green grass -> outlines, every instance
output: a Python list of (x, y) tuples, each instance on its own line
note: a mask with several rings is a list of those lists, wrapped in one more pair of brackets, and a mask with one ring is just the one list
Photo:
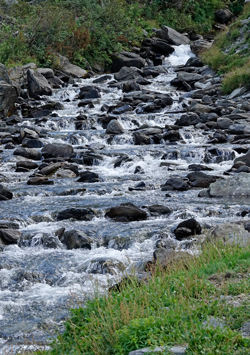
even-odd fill
[(249, 68), (250, 62), (249, 58), (250, 54), (250, 46), (249, 25), (245, 29), (245, 33), (241, 33), (242, 23), (241, 25), (241, 20), (247, 19), (250, 15), (250, 5), (248, 2), (244, 7), (242, 13), (239, 17), (236, 22), (231, 25), (228, 29), (217, 36), (213, 45), (209, 50), (205, 51), (202, 55), (204, 62), (210, 66), (214, 70), (218, 72), (218, 74), (225, 74), (222, 85), (222, 89), (225, 94), (229, 94), (236, 88), (244, 86), (249, 87), (250, 79), (250, 72)]
[[(165, 271), (158, 266), (144, 282), (138, 283), (133, 277), (120, 292), (111, 292), (106, 296), (97, 296), (81, 308), (71, 310), (71, 317), (65, 324), (66, 329), (64, 334), (59, 336), (53, 344), (53, 349), (49, 352), (43, 352), (43, 354), (50, 354), (121, 355), (126, 355), (133, 350), (150, 346), (168, 346), (188, 344), (187, 354), (191, 355), (237, 355), (250, 354), (250, 339), (243, 339), (239, 332), (243, 323), (250, 320), (250, 247), (244, 249), (236, 246), (229, 246), (208, 244), (203, 247), (201, 255), (183, 264), (173, 265)], [(212, 316), (218, 318), (227, 325), (222, 328), (203, 325)], [(227, 297), (243, 299), (237, 307), (226, 301)]]

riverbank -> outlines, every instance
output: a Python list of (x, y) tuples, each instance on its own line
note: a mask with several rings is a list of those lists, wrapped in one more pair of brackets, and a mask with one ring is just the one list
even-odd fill
[[(165, 271), (158, 265), (139, 282), (136, 278), (129, 277), (122, 287), (120, 284), (119, 291), (110, 291), (108, 296), (99, 295), (85, 304), (83, 308), (71, 310), (71, 317), (66, 323), (66, 330), (63, 336), (59, 336), (52, 346), (53, 350), (45, 354), (89, 354), (98, 355), (109, 354), (122, 355), (143, 354), (143, 351), (132, 352), (139, 349), (161, 347), (162, 351), (156, 353), (172, 354), (247, 355), (250, 351), (250, 247), (243, 247), (229, 245), (208, 243), (202, 246), (202, 254), (171, 264)], [(167, 351), (172, 348), (172, 352)]]

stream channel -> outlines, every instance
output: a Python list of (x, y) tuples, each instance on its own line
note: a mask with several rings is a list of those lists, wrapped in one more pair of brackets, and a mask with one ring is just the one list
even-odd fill
[[(173, 125), (188, 99), (185, 92), (177, 91), (169, 82), (176, 77), (175, 66), (182, 65), (192, 56), (189, 46), (182, 45), (175, 48), (175, 52), (167, 58), (162, 66), (166, 72), (152, 79), (150, 85), (145, 86), (145, 92), (167, 93), (174, 99), (173, 104), (156, 113), (144, 113), (137, 110), (125, 112), (116, 116), (125, 132), (110, 140), (97, 118), (101, 114), (103, 105), (115, 105), (124, 94), (121, 90), (109, 85), (113, 78), (113, 74), (103, 83), (92, 83), (98, 76), (82, 80), (63, 89), (54, 90), (52, 100), (64, 104), (64, 110), (56, 111), (58, 115), (38, 125), (48, 131), (48, 135), (41, 139), (44, 143), (67, 143), (72, 145), (78, 159), (86, 151), (97, 155), (92, 166), (78, 165), (79, 170), (89, 169), (100, 176), (100, 181), (92, 183), (77, 182), (77, 177), (65, 176), (53, 176), (54, 185), (26, 185), (31, 172), (15, 172), (16, 162), (25, 158), (13, 155), (13, 150), (3, 149), (0, 155), (1, 177), (5, 177), (5, 185), (14, 193), (13, 200), (1, 201), (0, 208), (0, 219), (17, 222), (21, 232), (32, 237), (27, 244), (21, 243), (4, 247), (0, 253), (0, 354), (16, 353), (21, 349), (32, 349), (31, 343), (46, 345), (50, 336), (63, 329), (63, 322), (68, 316), (69, 308), (91, 296), (98, 284), (99, 293), (118, 281), (123, 273), (130, 272), (135, 268), (138, 273), (142, 272), (146, 262), (152, 260), (156, 244), (162, 238), (168, 238), (177, 248), (190, 251), (195, 250), (195, 238), (177, 242), (173, 234), (173, 229), (185, 219), (194, 218), (203, 226), (215, 225), (224, 221), (237, 221), (237, 211), (242, 211), (243, 205), (236, 201), (197, 196), (200, 190), (192, 189), (185, 191), (162, 191), (161, 187), (171, 175), (187, 176), (189, 164), (203, 164), (207, 148), (214, 145), (209, 143), (209, 133), (191, 126), (180, 128), (181, 140), (173, 143), (164, 141), (147, 145), (134, 145), (132, 131), (143, 125), (163, 128), (167, 125)], [(127, 223), (117, 222), (105, 217), (105, 213), (109, 208), (130, 202), (141, 208), (157, 204), (169, 207), (173, 211), (166, 215), (149, 214), (146, 220)], [(78, 249), (68, 250), (55, 235), (55, 231), (63, 227), (67, 230), (81, 230), (91, 241), (91, 249)], [(220, 144), (221, 158), (219, 163), (210, 161), (208, 165), (212, 168), (215, 175), (221, 175), (232, 166), (233, 158), (238, 156), (229, 143)], [(98, 212), (91, 221), (56, 220), (55, 216), (58, 212), (68, 208), (90, 208)], [(94, 85), (100, 89), (101, 97), (95, 100), (92, 108), (79, 108), (76, 98), (81, 86)], [(81, 112), (87, 116), (88, 126), (80, 130), (76, 130), (75, 119)], [(143, 181), (146, 187), (139, 190), (128, 189)], [(36, 124), (31, 118), (20, 123), (31, 127)], [(130, 157), (114, 167), (115, 161), (124, 155)], [(139, 165), (139, 173), (133, 173)], [(44, 244), (46, 237), (49, 242)]]

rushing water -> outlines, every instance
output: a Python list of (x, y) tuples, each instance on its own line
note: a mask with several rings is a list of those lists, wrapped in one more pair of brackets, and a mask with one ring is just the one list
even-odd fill
[[(0, 202), (1, 218), (18, 222), (21, 230), (24, 234), (33, 236), (29, 246), (9, 245), (0, 254), (0, 354), (15, 352), (33, 342), (42, 344), (46, 344), (49, 334), (54, 334), (56, 328), (61, 331), (63, 321), (68, 314), (69, 307), (91, 296), (94, 289), (98, 288), (100, 292), (112, 284), (133, 267), (142, 273), (144, 262), (151, 261), (156, 242), (163, 235), (171, 235), (173, 228), (184, 219), (194, 217), (203, 225), (211, 226), (224, 220), (236, 220), (238, 212), (244, 208), (244, 203), (205, 198), (199, 198), (197, 189), (183, 192), (171, 191), (171, 197), (166, 197), (166, 192), (161, 191), (160, 186), (172, 175), (186, 176), (189, 163), (203, 163), (209, 139), (207, 132), (189, 127), (181, 129), (182, 141), (171, 145), (164, 144), (137, 146), (133, 145), (132, 130), (143, 124), (161, 127), (174, 123), (179, 114), (172, 112), (183, 110), (179, 100), (182, 93), (176, 91), (169, 83), (175, 77), (174, 66), (184, 64), (192, 54), (188, 46), (179, 46), (163, 65), (169, 72), (154, 78), (146, 90), (172, 94), (174, 101), (172, 107), (153, 114), (138, 114), (131, 112), (120, 115), (118, 119), (125, 130), (124, 134), (115, 137), (112, 142), (108, 143), (105, 131), (96, 119), (104, 104), (108, 105), (118, 102), (123, 93), (119, 90), (108, 86), (109, 80), (102, 84), (94, 84), (101, 89), (101, 99), (96, 100), (93, 108), (80, 109), (75, 98), (79, 92), (79, 87), (70, 86), (54, 92), (52, 100), (64, 103), (65, 110), (57, 111), (58, 115), (39, 125), (50, 131), (48, 138), (42, 139), (44, 143), (53, 142), (72, 144), (79, 157), (89, 148), (103, 157), (97, 160), (90, 170), (99, 174), (102, 182), (92, 183), (78, 183), (76, 178), (54, 178), (54, 185), (34, 186), (27, 185), (29, 173), (15, 173), (15, 165), (20, 157), (13, 156), (13, 150), (3, 150), (1, 157), (1, 178), (7, 181), (6, 185), (14, 194), (14, 199)], [(138, 206), (160, 204), (170, 207), (173, 211), (169, 216), (149, 217), (146, 221), (126, 223), (117, 223), (103, 217), (108, 208), (125, 202), (131, 202)], [(55, 236), (55, 231), (62, 227), (83, 231), (91, 240), (92, 250), (67, 250)], [(70, 207), (88, 207), (97, 211), (97, 215), (91, 222), (65, 220), (56, 222), (54, 217), (57, 212)], [(231, 148), (229, 144), (220, 144), (222, 163), (211, 162), (209, 165), (214, 169), (213, 174), (220, 175), (232, 165)], [(80, 111), (88, 116), (89, 127), (82, 130), (76, 130), (74, 120)], [(102, 259), (110, 259), (112, 263), (111, 272), (104, 274), (99, 266)], [(133, 187), (142, 180), (146, 185), (146, 191), (129, 191), (128, 187)], [(114, 169), (114, 163), (118, 157), (125, 154), (131, 158)], [(44, 235), (54, 241), (56, 248), (46, 248), (43, 243)], [(83, 86), (91, 85), (95, 77), (78, 83)], [(145, 174), (133, 174), (138, 165), (144, 170)], [(186, 243), (174, 241), (180, 249), (188, 247)], [(34, 123), (33, 119), (22, 122), (32, 127)], [(70, 196), (67, 191), (76, 188), (76, 194)]]

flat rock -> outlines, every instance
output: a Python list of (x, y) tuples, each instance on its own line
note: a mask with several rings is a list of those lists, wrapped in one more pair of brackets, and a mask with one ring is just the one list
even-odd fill
[(42, 148), (42, 155), (46, 158), (54, 158), (61, 157), (67, 159), (71, 158), (73, 156), (74, 152), (74, 151), (72, 146), (68, 144), (54, 143), (49, 143)]
[(157, 35), (162, 38), (169, 42), (170, 44), (177, 45), (186, 45), (190, 44), (190, 41), (188, 37), (167, 26), (163, 26), (161, 30), (159, 31), (157, 31)]
[(52, 180), (48, 180), (48, 178), (46, 177), (34, 177), (30, 178), (27, 182), (27, 185), (53, 185), (54, 183), (54, 181)]
[(211, 197), (233, 197), (246, 196), (250, 196), (250, 175), (247, 173), (243, 172), (224, 180), (218, 180), (210, 185), (209, 188), (209, 193)]
[(57, 219), (58, 221), (72, 218), (73, 219), (83, 221), (89, 221), (93, 219), (95, 215), (93, 210), (92, 209), (88, 209), (82, 208), (83, 209), (77, 208), (70, 208), (59, 212), (57, 215)]
[(107, 213), (106, 211), (105, 217), (108, 217), (118, 222), (127, 222), (143, 220), (147, 219), (147, 213), (139, 208), (133, 205), (119, 205), (121, 206), (112, 207)]

